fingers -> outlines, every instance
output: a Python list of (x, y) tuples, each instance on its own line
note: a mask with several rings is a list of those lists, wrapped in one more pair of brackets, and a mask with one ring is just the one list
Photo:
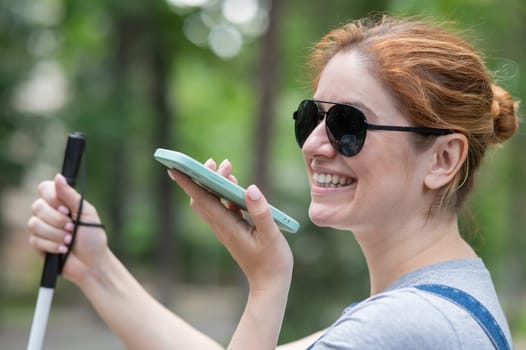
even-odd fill
[[(216, 196), (205, 190), (200, 186), (198, 185), (187, 176), (180, 172), (174, 169), (170, 169), (168, 172), (169, 176), (178, 184), (189, 197), (195, 200), (215, 198), (218, 200)], [(226, 177), (230, 176), (231, 169), (231, 165), (229, 161), (225, 159), (221, 164), (217, 170), (217, 173), (221, 175)], [(216, 164), (211, 158), (204, 163), (204, 166), (216, 172)]]
[(206, 167), (210, 169), (215, 171), (216, 169), (216, 164), (214, 160), (210, 158), (210, 159), (207, 160), (204, 164)]
[(247, 189), (245, 198), (247, 209), (249, 213), (253, 223), (257, 228), (259, 232), (279, 232), (275, 223), (272, 217), (271, 211), (267, 201), (259, 189), (256, 185), (250, 185)]
[(72, 213), (76, 213), (81, 197), (79, 193), (68, 184), (65, 178), (61, 175), (57, 174), (54, 179), (54, 184), (57, 200), (58, 200), (71, 210)]
[(79, 204), (80, 196), (73, 188), (68, 185), (66, 179), (61, 174), (57, 174), (53, 181), (44, 181), (39, 184), (37, 188), (39, 194), (42, 199), (49, 204), (50, 207), (57, 209), (62, 206), (68, 208), (73, 213), (75, 213)]
[(55, 189), (55, 186), (53, 181), (43, 181), (37, 186), (37, 190), (41, 198), (47, 202), (51, 207), (56, 208), (61, 204), (57, 197)]
[[(208, 224), (217, 232), (226, 231), (225, 227), (242, 223), (245, 224), (242, 219), (241, 212), (237, 206), (227, 201), (222, 202), (216, 195), (204, 189), (182, 173), (176, 170), (169, 170), (168, 173), (172, 179), (176, 182), (191, 199), (190, 204), (193, 210)], [(232, 167), (229, 161), (225, 159), (217, 169), (218, 174), (225, 177), (230, 176)], [(203, 164), (211, 170), (216, 171), (216, 165), (211, 158)], [(217, 218), (224, 218), (224, 220), (217, 220)], [(235, 214), (234, 216), (226, 214)]]
[(58, 205), (58, 208), (54, 208), (47, 202), (43, 198), (39, 198), (33, 203), (32, 208), (32, 215), (39, 218), (48, 224), (55, 227), (63, 228), (67, 223), (71, 221), (68, 215), (70, 210), (61, 204)]
[[(241, 218), (241, 211), (235, 204), (228, 202), (220, 206), (217, 205), (218, 200), (216, 196), (205, 190), (195, 183), (189, 178), (176, 170), (169, 170), (168, 172), (171, 178), (177, 182), (181, 187), (191, 198), (191, 206), (204, 220), (212, 226), (218, 227), (218, 222), (216, 218), (226, 213), (225, 209), (237, 214), (238, 218)], [(248, 211), (253, 222), (257, 229), (262, 232), (273, 231), (279, 232), (271, 214), (270, 208), (266, 200), (256, 185), (251, 185), (247, 190), (245, 199)], [(210, 169), (216, 171), (220, 175), (225, 177), (237, 184), (237, 179), (231, 174), (232, 166), (230, 162), (226, 159), (216, 168), (216, 164), (211, 158), (203, 164)], [(227, 220), (222, 224), (232, 224), (233, 222)]]
[[(232, 168), (232, 166), (229, 160), (225, 159), (220, 165), (217, 171), (217, 173), (228, 179), (232, 182), (236, 184), (238, 183), (236, 178), (231, 174)], [(225, 201), (225, 206), (231, 211), (240, 215), (241, 215), (241, 209), (234, 203), (230, 201)]]
[[(38, 189), (40, 196), (32, 205), (32, 212), (33, 216), (29, 219), (27, 226), (30, 233), (30, 243), (33, 248), (40, 252), (63, 253), (67, 251), (67, 246), (71, 243), (74, 226), (70, 213), (71, 213), (74, 220), (77, 212), (81, 197), (80, 194), (67, 184), (66, 180), (62, 175), (58, 174), (53, 181), (45, 181), (39, 184)], [(84, 207), (81, 220), (92, 222), (98, 222), (100, 221), (94, 208), (88, 202), (84, 201)]]
[[(54, 180), (54, 185), (56, 193), (57, 198), (63, 206), (69, 208), (71, 216), (74, 220), (77, 220), (76, 216), (78, 212), (80, 201), (82, 197), (77, 191), (68, 184), (66, 180), (62, 175), (58, 174)], [(89, 202), (83, 199), (83, 207), (81, 221), (84, 221), (96, 223), (100, 222), (100, 219), (94, 206)], [(60, 204), (58, 208), (59, 209), (61, 208)]]
[(64, 253), (68, 250), (66, 245), (71, 242), (71, 235), (66, 230), (50, 225), (37, 216), (32, 216), (28, 222), (28, 228), (31, 233), (29, 240), (31, 246), (39, 251), (54, 253)]
[(168, 170), (169, 177), (177, 183), (190, 198), (197, 200), (204, 200), (214, 198), (218, 201), (217, 197), (211, 193), (205, 190), (200, 186), (193, 181), (187, 176), (180, 172), (174, 169)]
[(41, 194), (41, 198), (37, 199), (32, 206), (32, 212), (33, 216), (29, 219), (27, 226), (31, 234), (29, 241), (32, 247), (41, 252), (62, 253), (68, 251), (66, 246), (71, 240), (71, 234), (67, 231), (72, 229), (72, 224), (70, 219), (67, 215), (69, 211), (56, 197), (55, 187), (53, 181), (47, 181), (39, 184), (38, 189)]
[[(228, 159), (225, 159), (219, 166), (219, 168), (217, 168), (217, 172), (221, 175), (227, 178), (232, 182), (236, 184), (238, 183), (236, 178), (231, 173), (232, 169), (232, 165)], [(209, 159), (203, 164), (207, 167), (212, 170), (216, 171), (216, 164), (214, 160), (213, 159)]]
[(238, 184), (237, 178), (233, 175), (229, 175), (228, 178), (230, 181), (236, 184)]
[(227, 178), (231, 175), (232, 167), (232, 166), (229, 160), (226, 159), (222, 161), (217, 170), (217, 173), (221, 175), (226, 178)]

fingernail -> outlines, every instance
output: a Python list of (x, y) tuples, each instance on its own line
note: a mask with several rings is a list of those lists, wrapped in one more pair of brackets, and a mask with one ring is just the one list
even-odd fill
[(64, 228), (65, 230), (70, 232), (73, 231), (74, 227), (74, 224), (71, 222), (69, 222), (65, 224)]
[(61, 175), (60, 173), (56, 175), (56, 179), (61, 183), (63, 184), (67, 184), (67, 182), (65, 178), (62, 174)]
[(66, 246), (62, 245), (61, 244), (58, 248), (59, 253), (66, 253), (68, 249)]
[(70, 244), (72, 240), (72, 236), (71, 234), (67, 234), (64, 238), (64, 242), (69, 245)]
[(170, 168), (167, 172), (169, 176), (172, 180), (175, 180), (175, 178), (172, 173), (171, 169)]
[(59, 205), (59, 207), (57, 209), (59, 212), (65, 215), (69, 215), (69, 209), (66, 207), (62, 205)]
[(214, 169), (216, 168), (216, 164), (214, 160), (211, 158), (210, 158), (203, 164), (206, 166), (210, 168), (214, 168)]
[(228, 159), (224, 159), (219, 166), (219, 168), (221, 168), (226, 165), (229, 161)]
[(260, 191), (256, 185), (250, 185), (247, 189), (247, 191), (248, 195), (251, 200), (256, 201), (260, 199), (261, 197), (261, 193)]

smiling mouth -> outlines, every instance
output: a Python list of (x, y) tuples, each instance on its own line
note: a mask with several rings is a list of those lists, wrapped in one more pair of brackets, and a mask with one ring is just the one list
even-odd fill
[(313, 179), (314, 183), (319, 187), (326, 188), (336, 188), (348, 186), (357, 180), (350, 178), (335, 174), (331, 174), (313, 173)]

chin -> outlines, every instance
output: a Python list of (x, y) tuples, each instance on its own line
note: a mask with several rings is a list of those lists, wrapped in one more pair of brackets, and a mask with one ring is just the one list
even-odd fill
[(340, 228), (341, 224), (338, 219), (334, 217), (335, 214), (333, 210), (324, 210), (320, 207), (316, 205), (311, 204), (309, 208), (309, 217), (312, 223), (320, 227), (325, 227)]

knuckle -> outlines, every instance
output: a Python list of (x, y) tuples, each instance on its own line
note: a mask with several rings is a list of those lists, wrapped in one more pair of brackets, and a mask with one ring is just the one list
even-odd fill
[(37, 192), (41, 193), (43, 190), (45, 186), (45, 183), (47, 182), (44, 181), (40, 182), (37, 186)]
[(30, 245), (31, 246), (35, 248), (37, 247), (37, 245), (38, 239), (34, 236), (30, 236), (28, 240)]
[(31, 207), (31, 211), (33, 215), (37, 215), (35, 214), (38, 213), (39, 208), (40, 204), (40, 199), (38, 199), (34, 201)]
[(43, 199), (41, 198), (37, 198), (39, 199), (35, 200), (32, 206), (32, 211), (33, 215), (38, 216), (41, 212), (44, 205)]
[(38, 224), (38, 218), (37, 218), (34, 216), (28, 220), (28, 221), (27, 225), (28, 229), (32, 232), (36, 231)]
[(41, 194), (45, 192), (50, 185), (51, 183), (52, 182), (48, 180), (40, 182), (37, 186), (37, 192)]

